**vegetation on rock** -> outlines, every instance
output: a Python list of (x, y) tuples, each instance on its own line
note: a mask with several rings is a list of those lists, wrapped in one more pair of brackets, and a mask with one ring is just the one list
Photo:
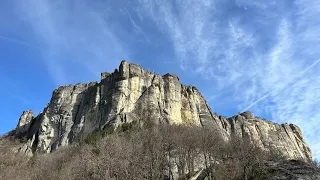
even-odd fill
[(249, 143), (249, 139), (232, 138), (230, 142), (225, 142), (219, 134), (215, 131), (198, 127), (177, 126), (173, 125), (144, 127), (134, 126), (130, 123), (126, 123), (121, 126), (113, 133), (107, 133), (108, 131), (97, 132), (89, 136), (86, 140), (87, 143), (62, 148), (50, 154), (35, 154), (32, 158), (28, 158), (20, 153), (11, 149), (19, 148), (19, 142), (5, 138), (0, 139), (0, 179), (88, 179), (181, 179), (181, 180), (193, 178), (214, 180), (215, 179), (268, 179), (270, 174), (281, 173), (284, 171), (282, 167), (272, 166), (266, 166), (266, 162), (279, 161), (279, 157), (273, 153), (262, 151), (253, 144)]

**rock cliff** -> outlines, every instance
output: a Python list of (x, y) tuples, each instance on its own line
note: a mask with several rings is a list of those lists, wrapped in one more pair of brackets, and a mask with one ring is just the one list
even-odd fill
[(34, 112), (31, 110), (27, 110), (23, 112), (19, 120), (18, 124), (16, 128), (16, 135), (24, 136), (25, 134), (26, 133), (27, 133), (30, 126), (30, 122), (31, 122), (33, 118), (34, 120)]
[[(162, 76), (146, 70), (135, 64), (129, 64), (125, 61), (122, 61), (119, 68), (112, 73), (102, 73), (100, 83), (94, 82), (93, 83), (62, 86), (54, 91), (50, 102), (37, 117), (33, 117), (33, 112), (30, 111), (24, 112), (20, 119), (16, 132), (19, 136), (23, 136), (28, 139), (28, 143), (21, 149), (27, 153), (40, 152), (50, 153), (60, 147), (79, 142), (84, 140), (89, 134), (107, 127), (116, 127), (125, 122), (139, 121), (147, 123), (162, 124), (162, 123), (192, 125), (201, 126), (205, 128), (211, 128), (219, 131), (225, 140), (228, 140), (235, 135), (239, 137), (249, 137), (251, 141), (266, 150), (274, 150), (284, 154), (287, 158), (294, 159), (302, 159), (306, 161), (311, 160), (311, 152), (304, 139), (299, 127), (291, 124), (284, 124), (280, 125), (255, 117), (251, 112), (245, 112), (229, 118), (226, 118), (213, 113), (205, 100), (196, 87), (190, 86), (185, 86), (181, 84), (178, 77), (170, 73)], [(21, 130), (21, 126), (27, 124), (26, 129)]]

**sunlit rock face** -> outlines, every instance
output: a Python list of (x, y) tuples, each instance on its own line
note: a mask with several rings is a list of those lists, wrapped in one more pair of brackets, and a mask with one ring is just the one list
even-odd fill
[(27, 132), (30, 126), (30, 123), (34, 117), (34, 112), (31, 110), (27, 110), (23, 112), (19, 119), (18, 125), (17, 125), (16, 129), (16, 133), (17, 135), (21, 135)]
[(254, 143), (266, 151), (273, 150), (278, 153), (283, 154), (290, 159), (298, 159), (311, 160), (312, 158), (311, 151), (304, 139), (301, 131), (299, 127), (295, 125), (291, 124), (282, 124), (280, 125), (260, 118), (256, 118), (251, 112), (245, 112), (227, 119), (230, 126), (226, 127), (225, 129), (229, 135), (232, 133), (236, 134), (238, 137), (242, 137), (246, 136), (250, 138), (253, 143)]
[(162, 76), (146, 70), (135, 64), (130, 64), (123, 60), (118, 68), (112, 73), (101, 73), (101, 79), (100, 83), (95, 82), (86, 84), (81, 84), (65, 86), (60, 87), (54, 91), (50, 102), (40, 114), (31, 120), (26, 137), (29, 139), (28, 146), (24, 149), (30, 149), (34, 152), (51, 152), (62, 146), (83, 141), (89, 134), (107, 127), (116, 127), (125, 122), (138, 121), (144, 122), (151, 121), (155, 124), (177, 124), (201, 126), (205, 128), (211, 128), (221, 133), (225, 140), (229, 140), (233, 133), (239, 137), (249, 137), (252, 142), (267, 150), (272, 148), (290, 158), (298, 158), (306, 160), (311, 160), (311, 153), (309, 148), (306, 143), (300, 130), (297, 126), (289, 124), (280, 125), (259, 118), (255, 118), (253, 114), (248, 111), (230, 118), (219, 116), (212, 112), (203, 96), (199, 92), (196, 87), (190, 86), (185, 86), (181, 84), (178, 77), (169, 73)]

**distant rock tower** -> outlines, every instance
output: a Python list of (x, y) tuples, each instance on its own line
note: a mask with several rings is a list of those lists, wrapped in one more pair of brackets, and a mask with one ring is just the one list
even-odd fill
[(30, 124), (32, 120), (34, 117), (34, 112), (31, 110), (25, 110), (27, 111), (23, 111), (22, 115), (21, 115), (18, 123), (16, 129), (16, 133), (17, 135), (21, 135), (25, 134), (28, 130), (30, 126)]

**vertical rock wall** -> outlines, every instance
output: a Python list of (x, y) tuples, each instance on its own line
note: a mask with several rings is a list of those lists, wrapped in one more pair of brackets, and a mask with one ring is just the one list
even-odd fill
[(47, 152), (51, 152), (62, 146), (66, 146), (70, 144), (82, 141), (90, 134), (109, 126), (116, 127), (124, 122), (130, 122), (134, 120), (149, 121), (158, 124), (162, 123), (192, 125), (200, 126), (217, 130), (227, 141), (233, 133), (240, 137), (249, 136), (253, 143), (259, 144), (260, 147), (267, 149), (271, 147), (284, 154), (289, 158), (301, 158), (307, 160), (311, 160), (311, 153), (309, 148), (305, 142), (301, 132), (297, 126), (288, 124), (280, 125), (254, 117), (252, 113), (248, 112), (228, 118), (213, 114), (206, 101), (196, 88), (191, 86), (185, 86), (181, 84), (178, 77), (169, 73), (163, 76), (150, 72), (135, 64), (129, 64), (125, 61), (122, 61), (119, 68), (112, 73), (101, 73), (101, 82), (97, 83), (79, 84), (60, 87), (54, 91), (50, 102), (43, 112), (39, 114), (36, 118), (31, 118), (33, 114), (24, 113), (21, 118), (19, 125), (29, 123), (27, 135), (26, 136), (29, 140), (28, 145), (25, 149), (32, 149), (32, 151)]

